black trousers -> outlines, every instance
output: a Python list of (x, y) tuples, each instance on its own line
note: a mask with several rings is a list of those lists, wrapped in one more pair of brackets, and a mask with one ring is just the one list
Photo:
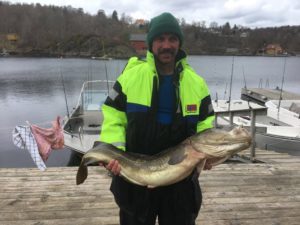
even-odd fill
[(111, 189), (115, 197), (116, 202), (120, 208), (120, 225), (154, 225), (157, 217), (160, 225), (194, 225), (200, 209), (202, 200), (202, 196), (197, 174), (194, 174), (184, 180), (169, 186), (150, 189), (129, 183), (122, 178), (118, 176), (113, 177)]

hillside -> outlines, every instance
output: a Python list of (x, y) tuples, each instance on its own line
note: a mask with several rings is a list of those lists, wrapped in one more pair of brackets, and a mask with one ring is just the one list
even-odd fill
[[(130, 33), (147, 33), (148, 22), (139, 25), (130, 17), (123, 14), (119, 17), (117, 11), (114, 11), (112, 15), (107, 15), (103, 10), (99, 10), (96, 16), (84, 12), (81, 8), (77, 9), (70, 7), (42, 6), (39, 4), (12, 4), (8, 2), (0, 1), (0, 53), (4, 51), (12, 55), (29, 56), (67, 56), (86, 57), (107, 55), (111, 57), (122, 58), (126, 58), (135, 54), (135, 51), (130, 43)], [(237, 25), (231, 26), (229, 23), (219, 26), (214, 22), (208, 27), (203, 23), (186, 24), (184, 21), (180, 21), (184, 33), (185, 39), (183, 47), (189, 54), (224, 55), (254, 55), (268, 53), (268, 46), (273, 43), (282, 50), (276, 50), (276, 54), (285, 54), (296, 55), (300, 54), (300, 26), (292, 26), (251, 29)]]

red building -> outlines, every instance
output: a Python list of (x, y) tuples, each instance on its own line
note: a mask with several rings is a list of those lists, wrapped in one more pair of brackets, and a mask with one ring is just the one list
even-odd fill
[(130, 42), (131, 44), (135, 50), (137, 54), (141, 55), (145, 55), (147, 50), (146, 38), (146, 34), (131, 34), (130, 38)]
[(270, 44), (266, 47), (265, 51), (267, 55), (279, 55), (283, 54), (283, 50), (281, 46), (278, 44)]

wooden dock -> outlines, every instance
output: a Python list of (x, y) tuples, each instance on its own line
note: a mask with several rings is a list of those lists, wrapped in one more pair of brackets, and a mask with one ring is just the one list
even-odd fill
[[(203, 193), (203, 204), (197, 220), (197, 225), (300, 225), (300, 157), (270, 151), (256, 150), (256, 158), (266, 163), (226, 163), (218, 166), (209, 171), (204, 171), (199, 178)], [(7, 225), (105, 225), (118, 225), (118, 209), (109, 190), (110, 180), (104, 169), (97, 167), (90, 167), (88, 178), (83, 185), (76, 186), (75, 181), (77, 167), (62, 167), (58, 168), (49, 168), (45, 173), (33, 168), (18, 169), (6, 168), (0, 168), (0, 225)]]

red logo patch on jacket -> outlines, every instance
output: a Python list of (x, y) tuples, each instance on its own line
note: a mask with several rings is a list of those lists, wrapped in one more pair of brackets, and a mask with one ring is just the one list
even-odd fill
[(193, 113), (197, 112), (197, 105), (195, 104), (189, 104), (191, 105), (186, 105), (186, 112), (189, 113)]

